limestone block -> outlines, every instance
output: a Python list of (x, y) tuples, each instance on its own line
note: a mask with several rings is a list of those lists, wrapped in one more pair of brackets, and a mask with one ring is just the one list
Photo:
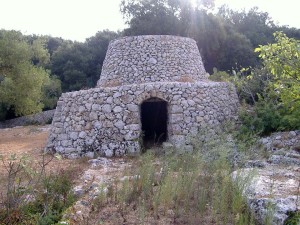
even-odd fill
[(114, 126), (118, 128), (119, 129), (123, 129), (125, 125), (125, 124), (122, 120), (118, 120), (115, 124), (114, 122)]
[(121, 94), (120, 92), (116, 92), (113, 96), (113, 98), (118, 98), (122, 95)]
[(86, 110), (84, 106), (79, 106), (78, 110), (80, 114), (81, 113), (84, 112)]
[(123, 128), (126, 130), (139, 131), (141, 128), (139, 124), (129, 124), (131, 125), (127, 125)]
[(118, 113), (122, 111), (123, 109), (123, 108), (119, 106), (115, 106), (117, 107), (114, 107), (113, 111), (115, 112), (113, 113)]
[(134, 155), (140, 153), (140, 147), (138, 143), (139, 142), (132, 141), (128, 141), (127, 144), (127, 153), (131, 155)]
[(110, 113), (112, 109), (111, 110), (111, 105), (109, 104), (104, 104), (102, 107), (102, 111), (105, 113)]
[(61, 141), (61, 145), (64, 147), (70, 147), (72, 145), (72, 141), (68, 140), (63, 140), (65, 141)]
[(135, 104), (127, 104), (127, 107), (129, 111), (134, 112), (138, 112), (139, 110), (139, 106)]
[(130, 131), (124, 136), (126, 137), (124, 137), (126, 141), (130, 141), (137, 140), (139, 137), (139, 132), (134, 131)]
[(174, 135), (178, 135), (182, 134), (182, 130), (180, 126), (177, 124), (173, 124), (171, 129), (170, 133)]
[(70, 137), (72, 140), (76, 140), (78, 137), (78, 132), (72, 132), (70, 133)]
[(179, 123), (177, 122), (183, 121), (183, 114), (171, 114), (170, 119), (171, 123)]
[(87, 135), (88, 134), (84, 131), (81, 131), (79, 134), (79, 138), (80, 138), (84, 139)]
[(89, 117), (91, 121), (98, 120), (98, 114), (97, 113), (92, 111), (89, 116)]
[(92, 107), (92, 103), (87, 103), (86, 102), (85, 107), (88, 111), (90, 111)]
[(85, 139), (85, 141), (86, 145), (90, 146), (94, 144), (95, 142), (95, 138), (91, 138), (89, 137)]
[(102, 122), (103, 127), (108, 128), (114, 127), (113, 126), (113, 122), (106, 120)]
[(171, 113), (182, 113), (183, 111), (183, 109), (181, 105), (172, 105), (171, 109)]
[(183, 135), (174, 135), (170, 138), (170, 142), (177, 148), (181, 147), (181, 146), (185, 145), (185, 136)]
[(75, 150), (77, 149), (73, 148), (68, 147), (70, 148), (65, 148), (64, 151), (65, 154), (69, 154), (77, 151)]
[(54, 126), (58, 128), (63, 128), (63, 123), (61, 122), (56, 122), (55, 121)]
[(98, 121), (97, 121), (93, 123), (93, 126), (97, 129), (98, 129), (102, 128), (102, 124)]
[(61, 141), (68, 140), (68, 135), (66, 134), (60, 134), (59, 136), (58, 134), (57, 140)]

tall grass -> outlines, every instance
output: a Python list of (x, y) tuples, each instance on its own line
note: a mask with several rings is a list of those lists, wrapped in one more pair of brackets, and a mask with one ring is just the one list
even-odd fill
[(175, 154), (157, 157), (149, 151), (140, 157), (138, 165), (134, 169), (127, 173), (128, 178), (118, 184), (114, 190), (117, 192), (115, 200), (113, 204), (119, 205), (119, 209), (122, 210), (122, 215), (126, 215), (132, 209), (131, 205), (135, 205), (137, 220), (143, 224), (150, 219), (153, 221), (165, 218), (171, 219), (172, 223), (177, 224), (254, 224), (253, 218), (247, 208), (246, 202), (242, 194), (248, 183), (252, 180), (250, 176), (240, 176), (237, 174), (234, 182), (232, 178), (233, 167), (228, 160), (228, 152), (226, 151), (226, 144), (222, 141), (218, 141), (210, 145), (214, 153), (213, 157), (208, 157), (209, 152), (205, 153), (197, 149), (193, 153)]

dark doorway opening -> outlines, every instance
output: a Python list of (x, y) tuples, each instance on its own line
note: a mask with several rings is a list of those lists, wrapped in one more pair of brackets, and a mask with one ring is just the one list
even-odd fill
[(149, 148), (155, 145), (159, 145), (163, 142), (167, 140), (167, 125), (168, 117), (167, 106), (167, 102), (158, 98), (150, 98), (142, 103), (141, 108), (141, 119), (143, 135), (143, 143), (145, 148)]

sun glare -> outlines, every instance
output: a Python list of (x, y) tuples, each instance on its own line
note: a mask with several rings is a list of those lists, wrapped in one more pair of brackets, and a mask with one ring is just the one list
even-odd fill
[(196, 7), (197, 3), (197, 0), (190, 0), (192, 7)]

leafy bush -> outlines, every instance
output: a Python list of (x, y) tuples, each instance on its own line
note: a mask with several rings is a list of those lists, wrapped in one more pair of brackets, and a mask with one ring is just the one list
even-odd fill
[(300, 78), (299, 68), (300, 64), (300, 58), (299, 41), (288, 37), (280, 31), (273, 34), (277, 43), (260, 46), (254, 50), (260, 53), (259, 57), (262, 59), (262, 68), (243, 69), (239, 72), (229, 76), (228, 74), (214, 70), (214, 74), (210, 77), (215, 80), (222, 80), (229, 81), (235, 84), (237, 88), (239, 98), (241, 102), (250, 104), (240, 111), (241, 130), (241, 134), (246, 136), (255, 134), (262, 135), (267, 135), (275, 131), (284, 131), (300, 129)]
[(241, 127), (240, 128), (241, 133), (250, 133), (260, 135), (266, 135), (278, 130), (280, 128), (281, 120), (281, 116), (279, 112), (274, 104), (262, 100), (262, 101), (257, 102), (254, 107), (250, 108), (249, 106), (246, 110), (245, 106), (240, 112), (239, 117), (242, 123)]
[(268, 99), (260, 99), (252, 107), (244, 105), (241, 109), (239, 114), (239, 118), (242, 124), (240, 127), (241, 134), (249, 135), (252, 134), (264, 136), (264, 135), (268, 135), (273, 132), (279, 131), (300, 129), (300, 111), (296, 111), (292, 112), (283, 105), (279, 105)]

